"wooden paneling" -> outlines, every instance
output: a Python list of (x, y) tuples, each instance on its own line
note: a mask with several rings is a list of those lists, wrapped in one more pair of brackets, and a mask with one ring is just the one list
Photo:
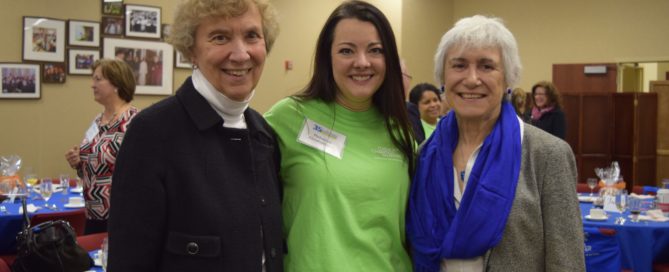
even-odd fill
[(580, 153), (580, 143), (579, 139), (581, 123), (580, 122), (581, 109), (580, 108), (581, 103), (580, 100), (580, 96), (576, 95), (563, 95), (563, 105), (562, 103), (564, 114), (565, 112), (566, 130), (565, 141), (567, 141), (570, 145), (575, 154), (578, 150)]
[(580, 140), (581, 142), (581, 154), (588, 154), (607, 155), (611, 153), (611, 146), (613, 137), (612, 130), (612, 123), (611, 121), (614, 117), (612, 113), (611, 100), (611, 94), (581, 94), (582, 104), (581, 103), (582, 113), (580, 117), (582, 127)]
[[(562, 94), (602, 93), (614, 93), (617, 89), (617, 65), (614, 63), (603, 63), (601, 64), (553, 64), (553, 82)], [(605, 74), (585, 74), (584, 72), (585, 66), (591, 66), (593, 65), (605, 65), (607, 70)]]
[[(656, 148), (657, 156), (657, 168), (656, 173), (658, 182), (663, 178), (669, 178), (669, 98), (669, 80), (664, 81), (650, 81), (650, 91), (657, 94), (658, 107), (657, 110), (657, 144)], [(669, 71), (667, 75), (669, 77)]]

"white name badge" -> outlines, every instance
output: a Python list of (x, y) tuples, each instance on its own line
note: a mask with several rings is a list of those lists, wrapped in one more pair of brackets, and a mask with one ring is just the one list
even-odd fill
[(343, 151), (345, 146), (346, 136), (331, 130), (309, 119), (305, 119), (304, 125), (298, 137), (298, 142), (325, 152), (339, 159), (342, 159)]
[(86, 132), (85, 135), (86, 142), (91, 142), (96, 135), (98, 134), (99, 130), (99, 129), (95, 121), (94, 119), (91, 125)]

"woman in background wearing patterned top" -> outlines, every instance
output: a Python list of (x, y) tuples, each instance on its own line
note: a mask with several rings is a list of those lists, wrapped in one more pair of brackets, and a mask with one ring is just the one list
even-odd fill
[(104, 111), (96, 117), (85, 135), (83, 140), (79, 146), (75, 146), (66, 152), (65, 156), (71, 167), (77, 170), (78, 176), (84, 180), (84, 196), (86, 204), (86, 220), (85, 234), (107, 232), (107, 222), (112, 178), (117, 154), (119, 150), (126, 131), (132, 119), (138, 112), (137, 108), (130, 105), (135, 91), (135, 81), (130, 67), (123, 60), (102, 59), (95, 62), (92, 68), (94, 72), (92, 89), (95, 101), (104, 106)]

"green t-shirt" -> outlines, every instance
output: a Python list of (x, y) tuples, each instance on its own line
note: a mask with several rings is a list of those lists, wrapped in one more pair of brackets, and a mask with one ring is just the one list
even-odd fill
[(434, 131), (436, 129), (436, 125), (432, 125), (428, 123), (421, 119), (422, 126), (425, 134), (425, 139), (428, 139)]
[[(320, 100), (313, 100), (298, 102), (290, 97), (280, 101), (265, 114), (265, 118), (277, 133), (281, 155), (281, 175), (284, 191), (283, 206), (284, 229), (287, 240), (288, 252), (284, 260), (286, 271), (411, 271), (411, 263), (405, 248), (405, 211), (407, 203), (409, 183), (408, 166), (402, 154), (392, 143), (381, 115), (375, 108), (362, 112), (352, 112), (334, 103), (326, 103)], [(337, 139), (345, 144), (338, 154), (336, 148), (323, 151), (324, 141), (317, 149), (309, 139), (308, 133), (319, 139)]]

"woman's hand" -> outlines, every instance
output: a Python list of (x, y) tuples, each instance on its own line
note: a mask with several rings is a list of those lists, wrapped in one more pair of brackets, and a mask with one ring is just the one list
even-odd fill
[(65, 157), (68, 162), (73, 169), (77, 169), (81, 162), (79, 154), (79, 146), (74, 146), (65, 153)]

